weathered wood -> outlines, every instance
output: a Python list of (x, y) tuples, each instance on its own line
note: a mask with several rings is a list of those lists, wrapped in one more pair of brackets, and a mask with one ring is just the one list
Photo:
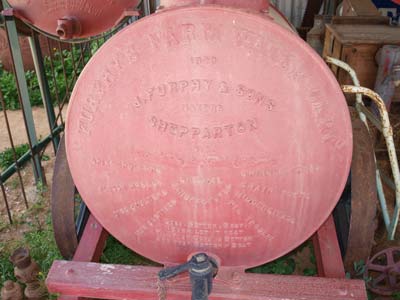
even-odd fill
[(345, 276), (344, 266), (342, 260), (340, 249), (337, 238), (333, 217), (329, 216), (327, 220), (315, 234), (313, 237), (313, 243), (317, 264), (318, 269), (318, 273), (320, 277), (334, 278), (344, 278)]
[[(168, 300), (183, 299), (190, 299), (191, 291), (190, 281), (187, 275), (180, 276), (166, 282), (162, 286), (158, 281), (159, 268), (134, 266), (110, 265), (91, 263), (56, 261), (51, 268), (47, 281), (47, 286), (52, 293), (61, 293), (65, 295), (105, 299), (159, 299), (159, 295), (164, 290)], [(233, 273), (231, 281), (215, 279), (211, 299), (229, 299), (252, 300), (260, 299), (267, 300), (299, 300), (345, 300), (349, 299), (365, 300), (367, 297), (363, 281), (355, 280), (294, 276), (270, 275), (238, 273)]]
[(361, 25), (389, 25), (390, 21), (389, 17), (381, 16), (333, 16), (332, 19), (331, 24), (347, 24), (347, 25), (351, 24), (356, 25), (356, 24)]
[[(375, 81), (378, 68), (375, 59), (376, 54), (381, 46), (379, 45), (347, 45), (342, 47), (342, 53), (340, 57), (344, 61), (350, 64), (352, 68), (356, 70), (357, 75), (360, 80), (362, 86), (368, 87), (372, 87), (375, 85)], [(338, 73), (338, 79), (341, 84), (353, 84), (352, 80), (346, 71), (342, 70)]]
[[(81, 239), (79, 243), (73, 258), (74, 261), (87, 262), (97, 262), (99, 261), (105, 246), (106, 240), (109, 234), (96, 219), (91, 213), (87, 222)], [(69, 295), (62, 295), (57, 299), (62, 300), (83, 300), (85, 299), (77, 296), (73, 297)]]
[[(400, 45), (400, 29), (385, 25), (338, 24), (330, 24), (326, 26), (326, 38), (324, 46), (323, 56), (331, 56), (347, 63), (354, 69), (362, 86), (372, 89), (374, 88), (378, 69), (375, 59), (378, 50), (387, 44), (396, 45)], [(335, 66), (330, 66), (340, 84), (353, 84), (346, 71), (340, 70)], [(353, 94), (345, 97), (351, 102), (356, 98)]]
[(350, 45), (359, 44), (385, 44), (400, 43), (400, 30), (396, 26), (376, 25), (350, 24), (329, 24), (325, 27), (338, 39), (341, 44), (352, 44)]
[(371, 0), (344, 0), (343, 3), (343, 11), (342, 15), (345, 16), (380, 16), (380, 14), (378, 10)]

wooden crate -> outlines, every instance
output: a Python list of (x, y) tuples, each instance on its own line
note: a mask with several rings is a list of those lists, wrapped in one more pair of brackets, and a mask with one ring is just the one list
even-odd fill
[(380, 16), (380, 14), (378, 10), (371, 0), (344, 0), (343, 3), (343, 10), (342, 15), (345, 16)]
[[(323, 57), (327, 56), (331, 56), (342, 60), (349, 64), (356, 72), (360, 81), (361, 85), (373, 89), (375, 84), (378, 67), (375, 58), (377, 52), (383, 45), (400, 45), (400, 31), (399, 27), (394, 27), (386, 25), (337, 24), (326, 25), (326, 33), (323, 53)], [(351, 84), (352, 82), (350, 78), (345, 71), (341, 70), (332, 65), (332, 69), (340, 84)]]

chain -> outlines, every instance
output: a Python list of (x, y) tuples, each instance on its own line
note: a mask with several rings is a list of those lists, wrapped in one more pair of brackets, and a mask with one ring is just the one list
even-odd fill
[(167, 290), (165, 285), (164, 282), (165, 281), (160, 280), (160, 279), (158, 276), (157, 283), (157, 289), (158, 299), (161, 300), (166, 300), (166, 294)]

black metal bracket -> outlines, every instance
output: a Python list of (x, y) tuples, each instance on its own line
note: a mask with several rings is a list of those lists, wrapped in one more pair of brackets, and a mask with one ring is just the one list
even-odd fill
[(165, 280), (177, 276), (177, 275), (187, 271), (189, 272), (190, 279), (192, 287), (192, 300), (208, 300), (208, 295), (211, 293), (212, 289), (213, 278), (216, 276), (218, 268), (216, 261), (204, 253), (200, 253), (193, 256), (187, 263), (174, 267), (164, 269), (159, 272), (159, 276), (160, 280)]

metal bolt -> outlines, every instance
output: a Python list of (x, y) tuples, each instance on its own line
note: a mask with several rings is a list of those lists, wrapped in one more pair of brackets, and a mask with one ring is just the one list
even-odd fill
[(206, 261), (207, 258), (206, 257), (204, 254), (200, 254), (196, 256), (196, 261), (199, 263)]

